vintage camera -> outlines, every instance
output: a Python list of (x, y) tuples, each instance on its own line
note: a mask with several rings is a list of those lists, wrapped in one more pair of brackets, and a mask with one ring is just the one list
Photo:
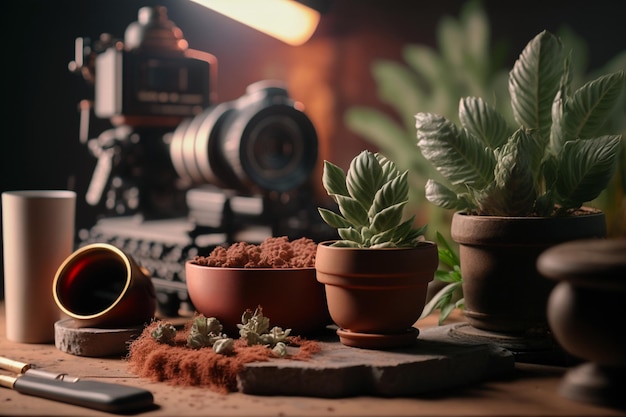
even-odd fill
[[(238, 241), (258, 243), (270, 236), (326, 238), (328, 231), (319, 219), (314, 203), (310, 175), (317, 161), (318, 145), (316, 130), (300, 104), (291, 99), (283, 83), (270, 80), (259, 81), (247, 87), (245, 94), (235, 100), (217, 104), (212, 85), (217, 73), (217, 59), (210, 54), (189, 49), (181, 31), (169, 20), (164, 7), (140, 8), (138, 20), (127, 27), (123, 42), (104, 33), (96, 43), (84, 38), (76, 39), (76, 60), (70, 63), (70, 70), (81, 74), (93, 89), (93, 99), (81, 102), (80, 139), (98, 160), (84, 198), (102, 214), (93, 227), (80, 233), (81, 244), (100, 242), (111, 243), (126, 251), (152, 273), (161, 310), (170, 315), (189, 305), (184, 276), (184, 261), (196, 255), (206, 255), (217, 246)], [(106, 119), (109, 124), (97, 137), (90, 137), (89, 131)]]

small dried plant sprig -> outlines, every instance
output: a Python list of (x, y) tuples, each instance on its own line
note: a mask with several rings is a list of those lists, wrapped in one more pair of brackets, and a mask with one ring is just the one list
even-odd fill
[(223, 327), (219, 321), (219, 320), (214, 317), (206, 318), (205, 316), (201, 315), (194, 319), (187, 338), (187, 346), (196, 349), (211, 346), (216, 353), (227, 354), (233, 351), (234, 345), (234, 340), (226, 336), (222, 331)]
[[(262, 345), (271, 349), (273, 355), (277, 357), (284, 357), (287, 353), (287, 341), (292, 329), (283, 330), (281, 327), (275, 326), (270, 329), (270, 319), (264, 316), (260, 306), (253, 312), (248, 309), (242, 315), (242, 323), (237, 325), (239, 329), (240, 339), (245, 340), (248, 346)], [(217, 318), (213, 317), (206, 318), (203, 314), (193, 318), (187, 337), (187, 348), (198, 349), (205, 347), (211, 347), (217, 353), (227, 355), (234, 351), (234, 340), (222, 332), (223, 326)], [(174, 345), (177, 330), (170, 322), (164, 322), (158, 324), (150, 334), (158, 343)]]
[(176, 328), (169, 322), (160, 322), (156, 327), (151, 333), (151, 336), (158, 342), (164, 344), (173, 345), (176, 334)]
[(242, 323), (237, 325), (239, 329), (240, 338), (246, 340), (248, 345), (262, 345), (267, 346), (272, 349), (272, 353), (276, 356), (283, 357), (287, 354), (286, 343), (287, 339), (292, 329), (285, 329), (275, 326), (270, 329), (270, 322), (269, 318), (264, 316), (260, 306), (253, 312), (247, 309), (242, 316)]

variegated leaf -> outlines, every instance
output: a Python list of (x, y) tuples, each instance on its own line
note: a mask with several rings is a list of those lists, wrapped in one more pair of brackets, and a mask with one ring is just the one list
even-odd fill
[(503, 145), (507, 140), (511, 133), (506, 121), (496, 110), (480, 98), (472, 97), (461, 98), (459, 105), (459, 118), (462, 125), (468, 132), (483, 142), (484, 146), (494, 149)]
[(514, 118), (521, 125), (530, 129), (536, 129), (542, 137), (548, 139), (551, 127), (551, 110), (554, 98), (565, 73), (563, 47), (561, 41), (554, 35), (547, 31), (543, 31), (530, 41), (520, 55), (509, 74), (509, 90)]
[(564, 140), (587, 139), (594, 137), (603, 126), (619, 98), (624, 86), (625, 71), (620, 71), (614, 73), (605, 75), (587, 83), (573, 93), (572, 97), (565, 102), (563, 126), (565, 131)]
[(558, 196), (557, 202), (567, 208), (576, 208), (588, 201), (595, 199), (604, 189), (614, 174), (617, 164), (618, 150), (621, 140), (621, 136), (603, 136), (597, 138), (571, 141), (565, 142), (559, 162), (559, 172), (566, 172), (568, 175), (559, 175), (555, 184), (555, 189)]
[(417, 144), (425, 158), (449, 181), (454, 185), (462, 184), (477, 188), (481, 188), (493, 180), (493, 168), (495, 164), (495, 159), (492, 152), (487, 149), (478, 139), (464, 131), (457, 128), (452, 122), (441, 116), (430, 113), (418, 113), (416, 116)]

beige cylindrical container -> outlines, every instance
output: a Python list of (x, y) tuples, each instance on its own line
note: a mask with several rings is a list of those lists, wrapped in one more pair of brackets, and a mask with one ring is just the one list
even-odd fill
[(5, 302), (6, 314), (6, 338), (12, 341), (24, 343), (46, 343), (54, 341), (54, 324), (60, 317), (60, 312), (55, 303), (51, 289), (56, 270), (66, 257), (72, 253), (74, 243), (76, 194), (72, 191), (62, 190), (32, 190), (30, 191), (10, 191), (2, 193), (2, 210)]

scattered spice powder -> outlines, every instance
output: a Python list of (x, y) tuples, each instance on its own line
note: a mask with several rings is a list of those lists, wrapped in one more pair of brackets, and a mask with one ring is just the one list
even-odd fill
[(301, 238), (291, 241), (286, 236), (268, 238), (258, 245), (242, 242), (238, 242), (226, 247), (218, 246), (207, 256), (197, 256), (191, 261), (197, 264), (214, 267), (241, 268), (303, 268), (314, 267), (317, 244), (309, 238)]
[[(184, 386), (203, 386), (220, 393), (225, 393), (237, 391), (237, 375), (246, 363), (258, 361), (269, 361), (272, 357), (271, 349), (265, 346), (259, 345), (248, 346), (246, 340), (236, 339), (233, 353), (228, 355), (218, 354), (210, 347), (193, 349), (186, 346), (190, 323), (183, 329), (178, 331), (172, 345), (157, 342), (151, 335), (152, 331), (159, 325), (159, 321), (154, 321), (145, 328), (140, 336), (131, 343), (127, 359), (130, 371), (142, 377), (155, 381)], [(299, 347), (298, 352), (276, 360), (306, 360), (312, 355), (319, 352), (321, 348), (317, 342), (304, 339), (298, 336), (288, 337), (289, 346)]]

